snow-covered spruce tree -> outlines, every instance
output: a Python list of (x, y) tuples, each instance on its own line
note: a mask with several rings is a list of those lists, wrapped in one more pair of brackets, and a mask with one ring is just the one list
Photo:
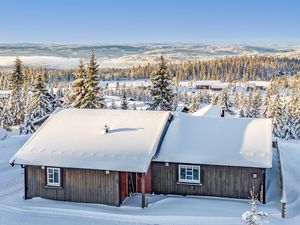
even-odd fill
[(245, 117), (245, 113), (243, 108), (242, 107), (239, 111), (239, 117)]
[(229, 99), (228, 92), (227, 88), (224, 88), (221, 93), (219, 97), (218, 98), (218, 105), (222, 107), (224, 107), (225, 111), (229, 111), (229, 109), (232, 105)]
[(273, 133), (276, 137), (281, 138), (283, 123), (283, 111), (281, 98), (279, 92), (277, 92), (277, 93), (272, 100), (271, 103), (269, 111), (270, 118), (272, 118), (273, 129)]
[(192, 102), (191, 107), (189, 111), (190, 112), (192, 113), (197, 111), (197, 109), (198, 111), (200, 107), (199, 102), (199, 100), (197, 96), (193, 96), (192, 98)]
[(149, 109), (152, 110), (165, 111), (169, 111), (174, 110), (173, 107), (174, 96), (172, 88), (172, 77), (170, 72), (169, 71), (167, 63), (164, 58), (165, 57), (161, 56), (160, 61), (156, 70), (153, 75), (153, 77), (151, 80), (152, 84), (150, 89), (151, 101)]
[(243, 213), (241, 218), (242, 222), (248, 225), (261, 225), (262, 219), (267, 216), (268, 216), (267, 212), (263, 211), (257, 211), (257, 209), (256, 205), (258, 201), (258, 197), (257, 193), (256, 196), (252, 190), (250, 192), (251, 197), (250, 200), (251, 209), (250, 210)]
[(269, 118), (270, 114), (269, 116), (269, 111), (271, 100), (271, 90), (272, 89), (268, 88), (265, 93), (265, 96), (263, 100), (262, 107), (262, 116), (265, 118)]
[(25, 119), (24, 117), (24, 122), (21, 124), (20, 129), (20, 134), (30, 134), (35, 132), (35, 128), (34, 123), (35, 119), (33, 114), (31, 110), (32, 110), (30, 106), (26, 109)]
[(185, 91), (183, 97), (183, 102), (185, 107), (189, 108), (190, 106), (190, 97), (187, 92), (188, 91)]
[(9, 104), (9, 100), (7, 98), (4, 102), (3, 110), (2, 111), (0, 115), (0, 127), (5, 129), (9, 131), (10, 129), (10, 127), (13, 123), (9, 108), (10, 108)]
[(85, 85), (86, 73), (84, 66), (84, 64), (82, 60), (80, 60), (77, 73), (76, 74), (76, 78), (72, 83), (71, 87), (67, 95), (66, 96), (64, 103), (64, 107), (81, 108), (82, 105), (84, 105), (83, 99), (86, 93)]
[(233, 97), (233, 103), (234, 107), (238, 108), (239, 106), (239, 94), (235, 91), (234, 90)]
[(88, 70), (87, 77), (84, 83), (85, 94), (82, 100), (83, 103), (80, 108), (89, 108), (93, 109), (102, 108), (106, 108), (106, 103), (105, 105), (104, 97), (102, 91), (98, 86), (97, 75), (98, 70), (98, 66), (96, 58), (94, 52), (92, 51), (90, 59), (88, 65)]
[(249, 92), (249, 94), (246, 98), (245, 96), (245, 105), (244, 109), (245, 117), (251, 117), (252, 108), (253, 92), (251, 89)]
[(122, 91), (121, 103), (120, 108), (123, 110), (127, 110), (128, 108), (128, 104), (127, 97), (126, 88), (124, 87), (123, 86)]
[(281, 138), (288, 140), (291, 139), (297, 139), (296, 130), (296, 128), (294, 122), (295, 121), (292, 112), (292, 107), (290, 102), (287, 102), (287, 100), (284, 101), (283, 113), (282, 124), (283, 122), (281, 133)]
[(31, 88), (32, 96), (29, 101), (27, 108), (26, 117), (21, 127), (20, 126), (20, 131), (21, 133), (28, 132), (31, 130), (34, 122), (52, 113), (53, 109), (52, 105), (49, 101), (49, 93), (47, 89), (46, 85), (43, 80), (42, 76), (39, 72)]
[(250, 112), (248, 116), (248, 117), (255, 118), (259, 118), (260, 116), (261, 106), (262, 102), (260, 94), (258, 90), (253, 93), (251, 103)]
[(11, 125), (17, 125), (21, 124), (24, 118), (24, 93), (22, 93), (24, 80), (24, 76), (22, 70), (22, 61), (17, 57), (15, 61), (14, 70), (10, 80), (10, 86), (11, 92), (9, 98), (9, 106), (8, 110), (10, 111), (9, 113), (11, 117), (12, 123)]

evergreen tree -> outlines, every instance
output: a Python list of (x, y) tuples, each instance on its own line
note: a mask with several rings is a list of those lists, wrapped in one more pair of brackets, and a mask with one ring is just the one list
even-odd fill
[(183, 99), (184, 105), (184, 106), (188, 108), (190, 107), (190, 97), (187, 92), (186, 90), (184, 93)]
[(35, 132), (36, 130), (34, 124), (34, 120), (35, 122), (34, 114), (30, 111), (32, 110), (29, 105), (29, 107), (26, 111), (24, 122), (21, 124), (20, 129), (20, 134), (30, 134)]
[(170, 73), (168, 69), (167, 63), (163, 57), (164, 56), (161, 56), (159, 65), (153, 76), (152, 80), (151, 78), (152, 83), (151, 90), (150, 88), (150, 92), (152, 99), (149, 109), (151, 110), (166, 111), (173, 110), (173, 106), (174, 96), (172, 88), (172, 78)]
[(277, 137), (281, 138), (283, 123), (283, 111), (281, 99), (279, 93), (279, 91), (274, 97), (272, 100), (270, 107), (270, 109), (269, 113), (271, 119), (272, 117), (273, 130), (273, 134)]
[(84, 103), (83, 99), (87, 91), (86, 87), (85, 89), (85, 84), (86, 74), (83, 62), (84, 61), (80, 60), (78, 68), (78, 71), (76, 75), (76, 79), (73, 82), (70, 90), (66, 97), (64, 104), (64, 107), (81, 108), (84, 104)]
[(235, 91), (234, 90), (233, 97), (233, 103), (234, 107), (238, 108), (239, 106), (239, 94)]
[(261, 103), (261, 97), (259, 91), (255, 91), (253, 95), (252, 96), (251, 104), (250, 113), (248, 117), (254, 118), (258, 118), (260, 117)]
[(45, 83), (43, 83), (42, 75), (39, 73), (36, 78), (32, 86), (32, 97), (28, 108), (29, 112), (28, 118), (35, 120), (42, 118), (52, 113), (53, 112), (53, 108), (48, 98), (49, 94)]
[(122, 89), (122, 91), (121, 106), (119, 107), (123, 110), (127, 110), (128, 108), (128, 106), (127, 95), (126, 90), (124, 86)]
[(219, 96), (215, 94), (213, 94), (210, 99), (210, 104), (215, 105), (219, 104), (218, 103), (218, 100)]
[(268, 88), (265, 93), (265, 95), (262, 105), (262, 116), (265, 118), (269, 118), (269, 111), (271, 99), (271, 90), (272, 89)]
[(239, 117), (245, 117), (245, 113), (243, 108), (242, 107), (239, 111)]
[(96, 58), (94, 52), (92, 52), (91, 55), (90, 60), (88, 64), (88, 71), (87, 78), (84, 84), (85, 93), (83, 99), (82, 98), (83, 105), (81, 105), (81, 108), (90, 108), (94, 109), (101, 108), (106, 108), (106, 103), (105, 105), (104, 97), (102, 91), (98, 86), (97, 78), (98, 66)]
[(225, 111), (229, 111), (229, 107), (233, 106), (232, 105), (229, 99), (228, 92), (227, 88), (226, 88), (224, 89), (223, 89), (219, 97), (218, 98), (218, 105), (222, 107), (224, 107)]
[(7, 99), (5, 102), (4, 100), (4, 104), (3, 109), (0, 115), (0, 127), (5, 129), (9, 131), (10, 130), (10, 126), (13, 124), (13, 120), (11, 115), (10, 112), (9, 107), (10, 109), (9, 102)]
[(200, 107), (198, 98), (196, 97), (198, 96), (193, 96), (192, 101), (191, 107), (189, 111), (189, 112), (193, 112), (191, 113), (198, 111)]
[(24, 115), (24, 93), (22, 93), (23, 87), (24, 78), (22, 70), (22, 61), (17, 57), (15, 61), (15, 64), (13, 73), (10, 80), (10, 86), (11, 92), (9, 98), (9, 106), (11, 106), (7, 109), (10, 111), (9, 113), (11, 117), (12, 123), (11, 125), (19, 125), (23, 121)]

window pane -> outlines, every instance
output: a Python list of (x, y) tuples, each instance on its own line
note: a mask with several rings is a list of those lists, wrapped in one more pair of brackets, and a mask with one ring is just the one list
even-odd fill
[(190, 180), (194, 179), (193, 178), (192, 175), (187, 175), (187, 179)]
[(180, 170), (180, 179), (185, 179), (186, 175), (186, 169), (181, 167)]
[(53, 178), (49, 178), (49, 183), (53, 183)]
[(192, 175), (192, 170), (193, 169), (189, 168), (187, 170), (187, 175), (193, 176)]
[(58, 175), (58, 171), (55, 171), (54, 174), (54, 182), (57, 183), (59, 182)]
[(194, 168), (193, 171), (193, 179), (195, 180), (199, 180), (199, 169), (198, 168)]
[(53, 178), (53, 174), (49, 174), (49, 178)]
[(49, 174), (50, 173), (53, 173), (53, 169), (48, 169)]

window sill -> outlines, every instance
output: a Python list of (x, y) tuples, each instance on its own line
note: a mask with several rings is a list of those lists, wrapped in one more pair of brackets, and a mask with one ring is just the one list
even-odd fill
[(46, 185), (45, 188), (50, 189), (62, 189), (62, 186), (52, 186)]
[(202, 183), (191, 183), (181, 182), (177, 182), (177, 185), (182, 185), (195, 186), (202, 186)]

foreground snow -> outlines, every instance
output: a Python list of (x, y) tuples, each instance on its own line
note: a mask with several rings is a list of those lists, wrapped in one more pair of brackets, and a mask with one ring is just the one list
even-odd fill
[[(25, 201), (23, 198), (23, 174), (19, 166), (11, 167), (7, 162), (19, 148), (30, 136), (15, 136), (11, 135), (4, 140), (0, 142), (0, 224), (8, 224), (13, 225), (20, 224), (24, 225), (39, 224), (47, 225), (60, 224), (72, 225), (91, 224), (102, 224), (109, 225), (120, 224), (124, 225), (131, 224), (231, 224), (229, 225), (241, 224), (240, 215), (251, 207), (246, 200), (233, 200), (217, 198), (172, 196), (160, 196), (154, 195), (148, 196), (150, 204), (148, 208), (144, 209), (140, 208), (140, 196), (134, 196), (127, 199), (121, 207), (114, 207), (102, 205), (73, 203), (54, 201), (37, 198)], [(280, 199), (278, 187), (278, 166), (274, 160), (275, 165), (272, 170), (273, 179), (268, 192), (269, 203), (265, 205), (260, 205), (259, 208), (265, 210), (269, 213), (269, 217), (264, 220), (264, 224), (300, 224), (300, 217), (299, 213), (300, 205), (299, 201), (293, 201), (288, 210), (294, 210), (286, 220), (280, 219), (279, 204)], [(287, 188), (289, 193), (292, 189), (296, 196), (299, 196), (300, 177), (300, 173), (290, 165), (290, 169), (284, 172), (294, 174), (299, 179), (291, 182), (292, 186)], [(284, 163), (287, 165), (291, 162), (297, 166), (300, 161), (300, 152), (294, 150), (291, 160), (288, 153)]]

